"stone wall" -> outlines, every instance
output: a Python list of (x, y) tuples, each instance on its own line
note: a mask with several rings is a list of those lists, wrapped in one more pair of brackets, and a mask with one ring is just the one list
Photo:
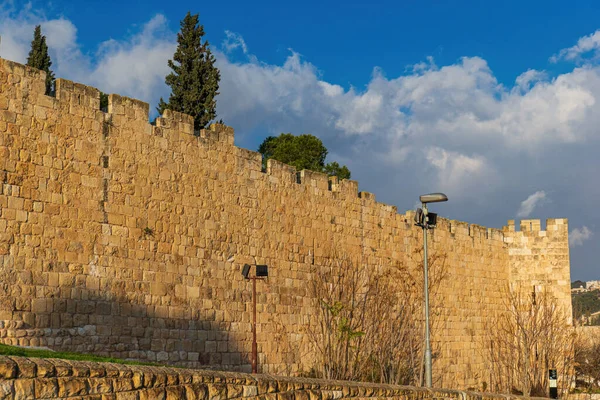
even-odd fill
[(437, 389), (431, 390), (414, 387), (370, 384), (364, 383), (281, 377), (270, 376), (145, 366), (130, 366), (118, 364), (12, 357), (0, 357), (0, 399), (48, 399), (111, 400), (123, 399), (156, 400), (168, 399), (219, 400), (243, 398), (273, 400), (317, 400), (350, 398), (361, 399), (371, 398), (382, 399), (444, 399), (469, 400), (518, 399), (518, 397)]
[[(44, 95), (44, 73), (0, 58), (0, 342), (198, 367), (215, 367), (248, 371), (251, 346), (250, 285), (239, 273), (244, 262), (270, 265), (269, 280), (259, 283), (258, 310), (258, 344), (260, 371), (268, 373), (295, 373), (312, 367), (305, 327), (310, 323), (314, 302), (308, 290), (312, 269), (325, 263), (334, 245), (366, 268), (398, 264), (420, 272), (421, 229), (413, 225), (413, 213), (399, 214), (395, 207), (376, 202), (374, 194), (358, 191), (358, 183), (308, 171), (299, 171), (271, 159), (263, 173), (260, 154), (234, 146), (233, 129), (218, 124), (194, 137), (191, 117), (167, 110), (152, 126), (148, 122), (148, 103), (110, 94), (107, 114), (99, 109), (99, 90), (58, 78), (55, 99)], [(539, 282), (550, 269), (553, 277), (544, 281), (570, 311), (570, 303), (562, 295), (562, 281), (569, 282), (567, 220), (549, 220), (548, 226), (561, 227), (542, 239), (530, 237), (528, 232), (503, 231), (440, 218), (437, 229), (430, 232), (431, 254), (443, 257), (447, 276), (431, 301), (441, 309), (433, 330), (435, 384), (439, 387), (482, 388), (488, 377), (482, 342), (485, 327), (495, 313), (504, 312), (503, 291), (513, 279)], [(524, 258), (525, 249), (533, 249), (539, 257)]]

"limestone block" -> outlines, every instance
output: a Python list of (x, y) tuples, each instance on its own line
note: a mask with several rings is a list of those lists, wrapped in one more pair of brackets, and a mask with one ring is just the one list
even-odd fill
[(17, 363), (10, 359), (6, 357), (0, 357), (0, 378), (5, 379), (13, 379), (17, 377), (18, 372)]
[(58, 397), (68, 397), (81, 396), (86, 394), (88, 390), (87, 381), (84, 379), (80, 379), (73, 377), (69, 377), (65, 378), (57, 378), (58, 388)]
[(228, 399), (227, 394), (227, 385), (223, 384), (213, 383), (209, 383), (208, 385), (207, 383), (208, 393), (208, 400), (213, 400)]

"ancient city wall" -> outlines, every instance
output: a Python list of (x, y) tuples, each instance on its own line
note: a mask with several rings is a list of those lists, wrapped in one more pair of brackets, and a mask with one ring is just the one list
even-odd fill
[[(243, 263), (262, 263), (270, 265), (270, 279), (259, 283), (258, 310), (259, 359), (262, 373), (292, 373), (311, 368), (305, 331), (314, 307), (307, 288), (313, 268), (326, 262), (333, 245), (367, 268), (397, 264), (419, 271), (423, 232), (412, 223), (413, 213), (398, 214), (395, 207), (376, 202), (374, 194), (358, 191), (358, 183), (307, 171), (297, 171), (272, 159), (263, 173), (260, 154), (234, 146), (233, 129), (218, 124), (194, 137), (191, 117), (168, 111), (151, 126), (148, 122), (148, 104), (111, 94), (107, 114), (99, 109), (99, 90), (61, 79), (56, 82), (56, 98), (44, 96), (44, 74), (0, 58), (0, 342), (36, 346), (199, 367), (204, 366), (248, 370), (250, 346), (250, 284), (239, 274)], [(567, 220), (548, 220), (548, 234), (493, 229), (440, 218), (437, 229), (430, 233), (431, 253), (441, 259), (446, 276), (432, 301), (441, 309), (433, 330), (435, 382), (440, 387), (480, 388), (487, 378), (482, 341), (486, 324), (494, 314), (503, 311), (503, 290), (514, 280), (544, 283), (570, 309), (562, 290), (569, 279)]]

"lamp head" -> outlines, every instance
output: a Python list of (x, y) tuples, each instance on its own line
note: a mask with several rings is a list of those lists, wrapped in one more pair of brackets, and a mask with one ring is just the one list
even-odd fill
[(443, 202), (448, 201), (448, 199), (446, 195), (442, 193), (432, 193), (428, 194), (422, 195), (419, 198), (421, 202), (422, 203), (427, 204), (425, 203)]
[(251, 279), (255, 277), (268, 277), (268, 266), (266, 265), (255, 265), (255, 271), (253, 276), (251, 277), (249, 276), (252, 266), (248, 264), (244, 264), (242, 271), (242, 274), (245, 279)]

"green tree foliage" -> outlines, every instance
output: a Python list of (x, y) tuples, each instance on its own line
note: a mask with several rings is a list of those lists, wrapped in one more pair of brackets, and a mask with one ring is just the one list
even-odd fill
[(571, 289), (575, 288), (579, 288), (581, 287), (585, 288), (587, 283), (580, 280), (577, 280), (571, 283)]
[(340, 179), (350, 179), (351, 174), (349, 169), (345, 165), (340, 167), (339, 163), (335, 162), (332, 162), (327, 164), (324, 168), (324, 172), (328, 174), (330, 176), (336, 176)]
[(583, 316), (588, 316), (593, 313), (600, 311), (600, 290), (594, 290), (589, 292), (577, 293), (572, 293), (572, 305), (573, 315), (574, 319), (578, 320)]
[(299, 170), (303, 169), (326, 173), (330, 176), (336, 176), (340, 179), (350, 179), (351, 174), (349, 169), (345, 166), (341, 166), (336, 162), (325, 164), (325, 160), (328, 153), (327, 149), (319, 138), (309, 134), (305, 134), (297, 136), (290, 133), (282, 133), (279, 137), (271, 136), (267, 137), (261, 144), (257, 150), (263, 155), (263, 167), (266, 168), (266, 163), (268, 159), (274, 159), (292, 166)]
[(107, 112), (108, 108), (108, 94), (104, 93), (105, 92), (100, 92), (100, 110)]
[(208, 41), (202, 39), (205, 33), (203, 27), (199, 22), (199, 14), (191, 15), (189, 11), (181, 23), (181, 30), (177, 36), (178, 45), (172, 60), (167, 61), (172, 71), (166, 78), (166, 82), (171, 88), (171, 93), (167, 103), (161, 98), (157, 109), (161, 116), (165, 108), (191, 115), (194, 119), (194, 130), (204, 129), (216, 115), (216, 97), (219, 87), (220, 73), (215, 64), (215, 58), (210, 50)]
[(41, 34), (41, 25), (36, 25), (34, 32), (34, 37), (31, 43), (31, 48), (27, 60), (27, 65), (29, 66), (46, 72), (46, 95), (54, 95), (54, 88), (55, 78), (51, 69), (52, 63), (48, 51), (48, 47), (46, 43), (46, 37)]

